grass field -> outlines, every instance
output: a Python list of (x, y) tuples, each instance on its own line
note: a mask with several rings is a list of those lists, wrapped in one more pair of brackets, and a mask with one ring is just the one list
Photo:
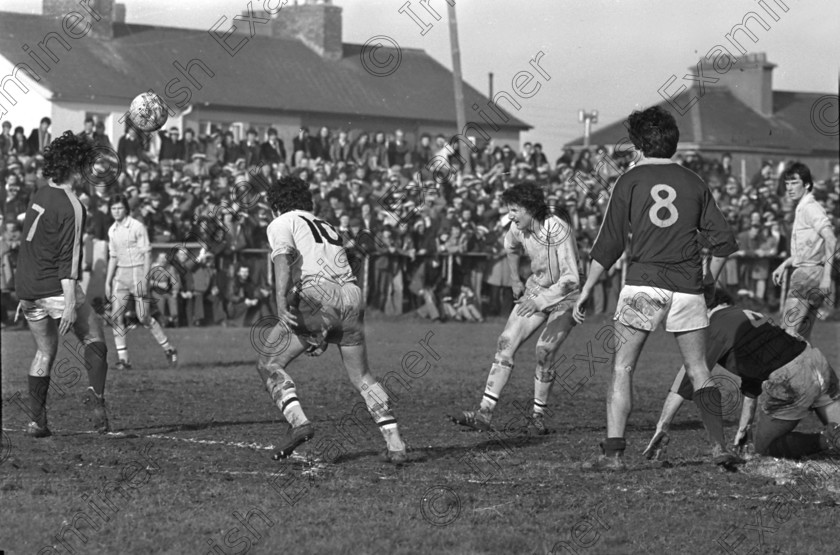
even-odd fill
[[(369, 319), (367, 326), (371, 364), (397, 398), (396, 411), (414, 461), (397, 469), (379, 460), (384, 444), (343, 373), (335, 347), (318, 358), (303, 358), (289, 367), (305, 410), (316, 425), (316, 437), (288, 462), (270, 460), (280, 416), (257, 378), (251, 333), (246, 329), (172, 329), (183, 362), (177, 370), (166, 369), (164, 356), (145, 330), (131, 332), (134, 370), (109, 374), (108, 397), (115, 434), (103, 437), (88, 432), (87, 409), (80, 404), (87, 377), (78, 375), (72, 354), (63, 345), (57, 360), (67, 359), (49, 401), (52, 438), (33, 440), (22, 433), (28, 419), (15, 400), (17, 391), (26, 396), (26, 370), (35, 348), (29, 332), (2, 332), (3, 441), (0, 456), (0, 548), (9, 553), (505, 553), (837, 553), (840, 542), (840, 466), (827, 459), (796, 463), (756, 458), (732, 474), (708, 465), (705, 435), (695, 406), (686, 404), (673, 426), (669, 466), (656, 468), (641, 457), (678, 364), (675, 341), (661, 330), (652, 336), (642, 356), (635, 385), (636, 404), (628, 434), (628, 472), (617, 474), (583, 472), (579, 464), (594, 455), (605, 432), (604, 396), (609, 372), (609, 322), (602, 318), (576, 328), (562, 350), (565, 355), (553, 393), (551, 423), (556, 433), (532, 441), (518, 435), (533, 390), (533, 339), (521, 351), (497, 413), (495, 433), (464, 432), (446, 421), (446, 414), (473, 407), (480, 398), (502, 320), (478, 324), (433, 324), (422, 319)], [(833, 363), (840, 361), (840, 323), (818, 323), (813, 339)], [(731, 437), (739, 406), (725, 401)], [(812, 416), (800, 429), (816, 430), (819, 422)]]

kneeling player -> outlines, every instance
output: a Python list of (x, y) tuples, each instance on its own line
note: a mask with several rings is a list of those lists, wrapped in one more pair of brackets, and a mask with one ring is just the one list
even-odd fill
[[(735, 445), (743, 445), (758, 405), (758, 416), (753, 429), (753, 442), (757, 453), (774, 457), (797, 458), (829, 450), (840, 450), (840, 388), (837, 375), (821, 352), (807, 343), (791, 336), (760, 313), (735, 307), (731, 297), (723, 291), (717, 291), (710, 307), (710, 340), (706, 350), (706, 358), (710, 368), (717, 364), (741, 378), (741, 390), (745, 397)], [(669, 440), (667, 430), (684, 399), (693, 399), (693, 387), (683, 367), (668, 394), (654, 437), (645, 451), (646, 457), (660, 459)], [(826, 426), (820, 434), (794, 433), (795, 427), (812, 409)]]
[[(579, 259), (574, 236), (567, 215), (565, 219), (550, 213), (541, 188), (532, 184), (518, 184), (504, 191), (501, 198), (507, 205), (512, 223), (505, 237), (505, 246), (512, 275), (514, 295), (518, 300), (497, 343), (497, 349), (478, 411), (465, 411), (451, 419), (458, 424), (481, 430), (489, 429), (493, 411), (513, 369), (514, 357), (519, 347), (545, 323), (536, 347), (537, 362), (535, 375), (533, 413), (529, 420), (527, 430), (529, 435), (543, 435), (549, 432), (543, 419), (554, 378), (553, 365), (560, 347), (575, 323), (572, 314), (578, 295), (580, 281), (578, 267)], [(532, 273), (524, 285), (519, 278), (519, 262), (522, 251), (530, 258)]]
[(387, 444), (386, 459), (399, 464), (407, 460), (406, 448), (400, 436), (396, 420), (390, 408), (388, 394), (370, 373), (364, 333), (364, 302), (350, 267), (340, 234), (328, 223), (312, 215), (312, 197), (307, 183), (295, 177), (284, 177), (271, 187), (267, 196), (274, 218), (267, 230), (276, 283), (278, 323), (269, 334), (266, 345), (279, 347), (279, 352), (261, 355), (257, 369), (271, 396), (289, 424), (274, 459), (287, 458), (301, 444), (314, 436), (313, 427), (301, 408), (292, 379), (286, 372), (286, 366), (303, 353), (321, 351), (328, 342), (337, 344), (347, 373), (353, 385), (361, 394), (371, 415), (378, 426)]

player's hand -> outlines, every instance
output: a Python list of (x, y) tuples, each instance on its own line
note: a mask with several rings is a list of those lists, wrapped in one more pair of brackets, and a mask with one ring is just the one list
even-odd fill
[(588, 300), (589, 294), (582, 291), (578, 300), (575, 305), (573, 312), (573, 317), (577, 324), (581, 324), (585, 321), (585, 305)]
[(62, 315), (59, 326), (59, 334), (62, 335), (66, 334), (72, 327), (76, 319), (75, 301), (71, 302), (65, 302), (65, 306)]
[(735, 451), (739, 456), (743, 456), (744, 452), (746, 451), (748, 440), (748, 434), (749, 428), (743, 429), (739, 428), (734, 438), (733, 445)]
[(512, 288), (513, 296), (515, 300), (520, 298), (524, 294), (525, 290), (525, 286), (521, 280), (517, 280), (512, 283)]
[(516, 309), (516, 314), (523, 317), (529, 317), (536, 313), (540, 311), (540, 310), (535, 301), (531, 298), (525, 299), (519, 298), (515, 302), (518, 306)]
[(110, 283), (106, 283), (105, 286), (105, 297), (106, 301), (110, 302), (111, 298), (112, 289)]
[(824, 271), (823, 276), (820, 283), (819, 289), (823, 296), (825, 297), (826, 301), (829, 299), (831, 292), (831, 271)]
[(659, 461), (665, 460), (666, 448), (670, 440), (669, 435), (662, 429), (658, 429), (654, 436), (643, 453), (646, 459), (650, 460)]
[(783, 263), (773, 271), (772, 275), (773, 283), (778, 286), (781, 286), (784, 274), (786, 267)]
[(278, 308), (278, 319), (283, 323), (290, 329), (293, 329), (299, 326), (299, 322), (298, 317), (288, 310), (288, 308)]

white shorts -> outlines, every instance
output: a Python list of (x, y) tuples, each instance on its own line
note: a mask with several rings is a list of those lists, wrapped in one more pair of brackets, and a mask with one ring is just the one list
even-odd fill
[[(61, 319), (66, 305), (64, 294), (56, 296), (43, 298), (32, 301), (26, 300), (21, 300), (20, 303), (23, 314), (27, 321), (34, 322), (44, 319), (48, 317), (54, 319)], [(75, 309), (77, 309), (85, 302), (86, 298), (85, 293), (77, 280), (75, 287)]]
[(625, 285), (621, 291), (614, 319), (626, 326), (642, 330), (653, 331), (664, 321), (666, 332), (683, 332), (706, 328), (709, 322), (704, 296), (700, 293), (695, 294), (675, 292), (650, 286)]

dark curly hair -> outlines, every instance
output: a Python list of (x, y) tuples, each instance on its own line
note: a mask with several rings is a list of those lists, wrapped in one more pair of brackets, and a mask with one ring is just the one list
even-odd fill
[(663, 158), (671, 158), (676, 152), (679, 139), (679, 130), (672, 114), (657, 105), (642, 111), (635, 111), (630, 115), (625, 123), (629, 133), (629, 137), (634, 146), (643, 152), (646, 157)]
[(65, 183), (76, 173), (84, 172), (84, 168), (91, 162), (91, 155), (93, 151), (93, 143), (85, 137), (75, 135), (72, 131), (68, 130), (51, 142), (44, 150), (43, 176), (51, 178), (58, 184)]
[(128, 198), (126, 195), (117, 193), (109, 197), (108, 201), (108, 205), (109, 209), (115, 205), (120, 204), (124, 206), (126, 213), (130, 215), (131, 210), (130, 209)]
[(537, 185), (532, 183), (519, 183), (505, 190), (501, 196), (501, 202), (507, 205), (514, 204), (518, 205), (524, 208), (531, 216), (540, 221), (544, 221), (553, 213), (562, 219), (566, 224), (571, 225), (571, 218), (568, 212), (562, 204), (558, 204), (550, 208), (546, 201), (543, 190)]
[(807, 191), (811, 191), (813, 188), (813, 179), (809, 167), (800, 162), (795, 162), (784, 172), (783, 177), (784, 181), (795, 179), (797, 175), (803, 182)]
[(267, 191), (267, 201), (272, 210), (281, 214), (289, 211), (296, 210), (313, 211), (313, 205), (312, 195), (306, 182), (295, 176), (284, 176), (272, 184)]

